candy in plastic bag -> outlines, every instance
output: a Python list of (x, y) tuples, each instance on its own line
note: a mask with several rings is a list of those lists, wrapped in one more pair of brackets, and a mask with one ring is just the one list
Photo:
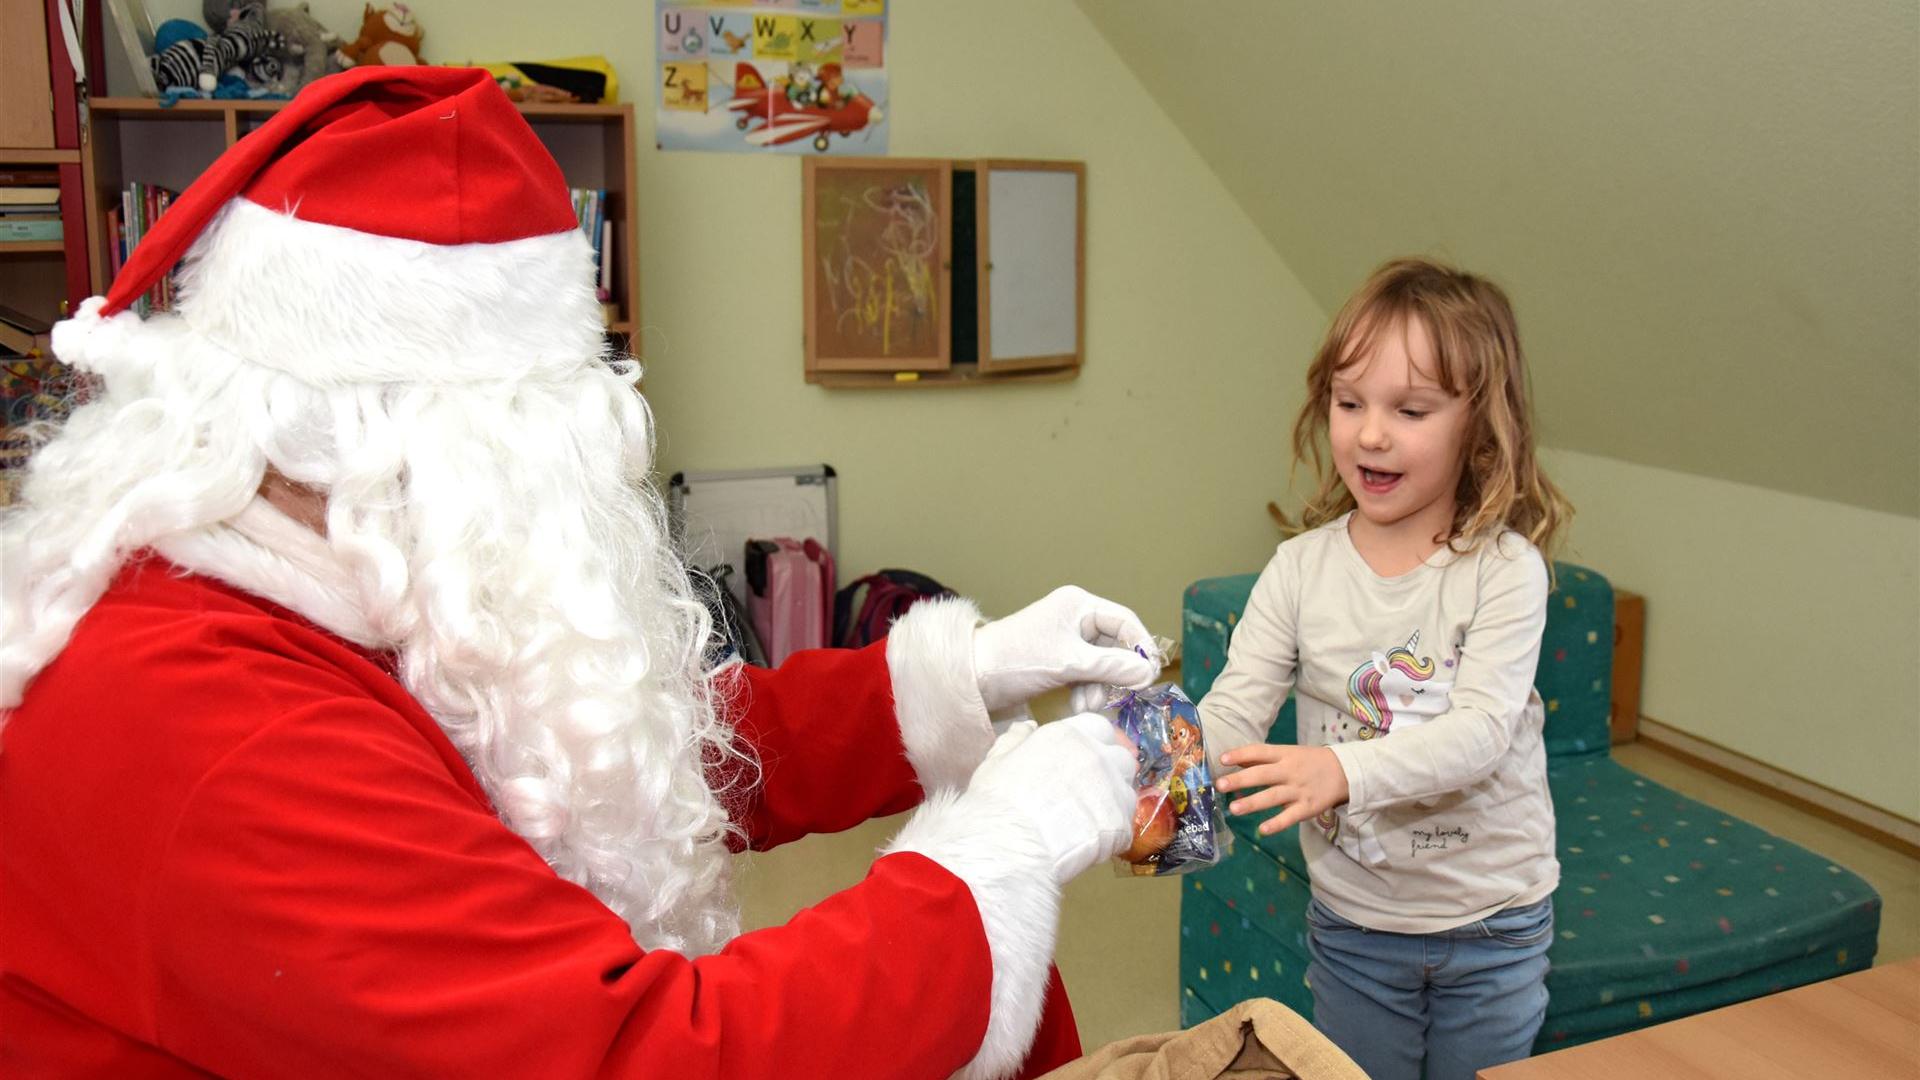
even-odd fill
[(1229, 850), (1231, 838), (1218, 797), (1196, 707), (1176, 685), (1169, 683), (1138, 691), (1120, 691), (1107, 708), (1115, 724), (1139, 749), (1135, 785), (1138, 793), (1133, 842), (1117, 864), (1124, 875), (1158, 876), (1204, 869), (1220, 861)]

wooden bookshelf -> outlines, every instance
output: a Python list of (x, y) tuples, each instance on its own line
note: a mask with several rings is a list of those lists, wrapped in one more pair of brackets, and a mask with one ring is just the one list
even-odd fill
[[(285, 106), (285, 101), (182, 101), (167, 107), (146, 98), (96, 97), (90, 100), (92, 124), (81, 158), (86, 203), (87, 245), (94, 294), (105, 293), (112, 259), (104, 214), (118, 203), (125, 183), (140, 182), (182, 192), (222, 153)], [(637, 244), (638, 191), (634, 117), (631, 104), (582, 105), (522, 104), (518, 108), (559, 165), (571, 187), (607, 190), (606, 214), (614, 227), (612, 290), (616, 314), (607, 327), (611, 333), (630, 339), (640, 326)]]
[(72, 149), (48, 148), (0, 148), (0, 163), (11, 165), (47, 165), (78, 164), (80, 160), (80, 151)]
[[(62, 183), (63, 240), (0, 240), (0, 294), (8, 305), (39, 318), (52, 322), (64, 314), (75, 285), (84, 285), (86, 274), (83, 244), (73, 244), (71, 253), (65, 236), (83, 233), (82, 219), (77, 210), (79, 184), (75, 182), (71, 199)], [(77, 182), (81, 151), (73, 149), (26, 147), (0, 147), (0, 169), (57, 167), (60, 174), (72, 173)]]

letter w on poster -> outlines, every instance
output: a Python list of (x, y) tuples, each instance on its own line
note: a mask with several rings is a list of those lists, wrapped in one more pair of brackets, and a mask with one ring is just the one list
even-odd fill
[(885, 155), (888, 139), (885, 0), (786, 0), (782, 2), (685, 4), (656, 0), (657, 144), (660, 149), (815, 154)]

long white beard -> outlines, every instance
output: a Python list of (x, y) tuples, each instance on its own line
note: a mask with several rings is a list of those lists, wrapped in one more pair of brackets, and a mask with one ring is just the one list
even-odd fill
[[(106, 393), (80, 409), (36, 457), (24, 489), (26, 506), (5, 516), (4, 644), (0, 644), (0, 707), (18, 703), (27, 681), (55, 655), (128, 554), (145, 546), (286, 605), (347, 638), (397, 652), (402, 680), (466, 757), (506, 823), (534, 846), (560, 876), (585, 886), (628, 922), (640, 945), (698, 954), (715, 950), (739, 931), (728, 882), (728, 814), (708, 779), (735, 754), (701, 657), (710, 624), (667, 540), (662, 504), (646, 485), (651, 425), (631, 366), (588, 361), (566, 376), (473, 385), (356, 385), (321, 388), (239, 360), (168, 315), (141, 326), (133, 359), (109, 369)], [(328, 490), (326, 539), (302, 532), (254, 496), (268, 464), (291, 479)]]

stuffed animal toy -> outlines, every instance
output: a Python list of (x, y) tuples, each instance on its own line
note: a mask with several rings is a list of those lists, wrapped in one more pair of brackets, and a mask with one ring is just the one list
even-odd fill
[(186, 19), (175, 18), (166, 20), (159, 24), (154, 33), (154, 42), (151, 55), (156, 55), (165, 51), (173, 45), (186, 40), (204, 40), (208, 35), (208, 30), (203, 26)]
[(279, 74), (278, 58), (288, 55), (288, 45), (285, 39), (252, 20), (233, 20), (226, 30), (210, 38), (180, 40), (149, 59), (157, 87), (163, 90), (174, 87), (193, 88), (206, 95), (213, 92), (222, 73), (234, 68), (262, 83)]
[(336, 51), (336, 60), (343, 68), (365, 64), (406, 65), (423, 63), (419, 46), (424, 36), (406, 4), (397, 3), (383, 12), (369, 4), (364, 7), (363, 20), (359, 38)]
[(213, 34), (222, 33), (227, 27), (229, 22), (236, 17), (247, 17), (257, 15), (264, 10), (267, 0), (203, 0), (203, 21)]
[(282, 78), (272, 86), (273, 91), (291, 95), (309, 82), (344, 69), (333, 61), (332, 54), (342, 43), (341, 37), (326, 28), (311, 15), (309, 3), (300, 2), (284, 8), (268, 8), (265, 12), (265, 26), (285, 38), (296, 61), (285, 64)]

